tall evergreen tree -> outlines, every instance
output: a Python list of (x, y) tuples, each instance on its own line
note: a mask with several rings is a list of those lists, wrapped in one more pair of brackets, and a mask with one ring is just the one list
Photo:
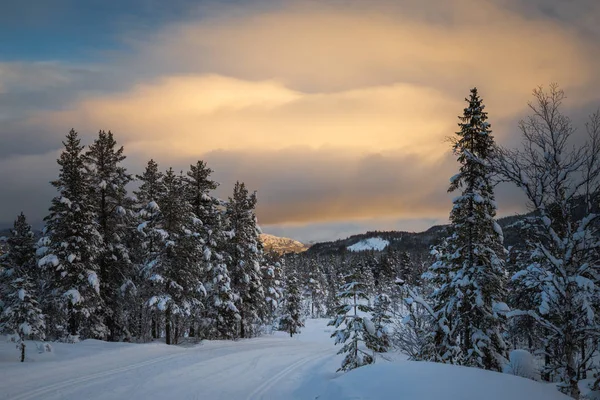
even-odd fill
[[(440, 247), (436, 261), (430, 269), (438, 288), (433, 296), (437, 322), (436, 344), (439, 360), (500, 371), (507, 356), (507, 350), (502, 335), (504, 329), (502, 316), (498, 314), (496, 306), (505, 300), (505, 279), (503, 238), (501, 229), (494, 219), (496, 212), (489, 160), (494, 149), (494, 143), (484, 106), (475, 87), (467, 102), (453, 146), (453, 151), (461, 165), (459, 173), (451, 178), (450, 192), (461, 190), (461, 195), (455, 198), (450, 216), (451, 234), (445, 246)], [(458, 343), (461, 353), (452, 352)]]
[(105, 338), (107, 333), (102, 317), (103, 304), (100, 295), (100, 282), (98, 260), (103, 243), (98, 227), (96, 210), (89, 199), (91, 191), (89, 178), (85, 166), (82, 146), (77, 132), (71, 130), (63, 143), (65, 148), (58, 160), (60, 171), (58, 179), (51, 184), (60, 192), (52, 201), (49, 214), (45, 219), (46, 248), (44, 257), (38, 262), (40, 266), (51, 269), (54, 274), (52, 284), (53, 288), (52, 301), (56, 314), (53, 319), (55, 326), (51, 329), (61, 336), (70, 335), (74, 336), (81, 335), (87, 338)]
[[(217, 337), (223, 335), (230, 336), (227, 332), (235, 319), (236, 308), (230, 303), (233, 299), (231, 291), (229, 273), (223, 255), (225, 244), (227, 239), (223, 231), (221, 201), (210, 193), (218, 187), (218, 183), (209, 178), (213, 171), (201, 159), (195, 165), (191, 165), (184, 178), (186, 200), (191, 207), (194, 218), (194, 231), (200, 241), (198, 245), (202, 247), (203, 258), (202, 263), (202, 271), (204, 275), (201, 280), (207, 283), (206, 288), (208, 292), (205, 306), (201, 313), (196, 313), (191, 323), (190, 336), (194, 336), (198, 318), (202, 316), (216, 323), (220, 327), (210, 334)], [(228, 326), (224, 325), (225, 321), (229, 321)]]
[(258, 228), (254, 211), (257, 199), (255, 193), (249, 194), (244, 183), (237, 182), (234, 188), (233, 197), (230, 197), (227, 206), (226, 214), (230, 239), (227, 246), (227, 250), (231, 265), (230, 271), (233, 287), (239, 298), (238, 308), (240, 312), (239, 335), (242, 338), (250, 337), (256, 333), (253, 329), (254, 324), (259, 323), (266, 312), (265, 296), (260, 271), (260, 264), (262, 260), (263, 251), (259, 236), (260, 232)]
[(158, 199), (158, 216), (154, 229), (157, 234), (164, 237), (164, 246), (158, 249), (158, 256), (152, 264), (146, 266), (146, 275), (151, 284), (150, 292), (151, 296), (148, 300), (148, 305), (164, 313), (166, 338), (166, 344), (176, 344), (181, 333), (182, 319), (187, 319), (202, 306), (202, 300), (206, 293), (201, 279), (203, 275), (202, 264), (202, 243), (194, 233), (195, 229), (195, 218), (190, 207), (185, 198), (185, 188), (182, 176), (177, 176), (171, 168), (165, 174), (163, 180), (165, 191), (163, 196)]
[(361, 276), (356, 272), (345, 277), (346, 282), (342, 287), (338, 295), (344, 303), (339, 306), (337, 312), (337, 316), (328, 323), (329, 326), (334, 326), (336, 330), (331, 337), (335, 338), (335, 344), (343, 344), (343, 346), (338, 352), (338, 354), (346, 354), (338, 371), (347, 371), (365, 365), (373, 363), (374, 359), (368, 348), (373, 350), (372, 345), (377, 342), (374, 328), (368, 317), (360, 315), (359, 311), (363, 313), (370, 313), (374, 310), (363, 302), (368, 301), (368, 296), (365, 290), (365, 285), (360, 281)]
[(11, 235), (8, 240), (8, 252), (0, 258), (0, 262), (6, 270), (11, 272), (6, 275), (9, 285), (5, 294), (5, 306), (0, 318), (0, 331), (11, 334), (16, 333), (19, 337), (17, 345), (21, 352), (21, 363), (25, 358), (25, 339), (32, 337), (43, 340), (45, 336), (45, 317), (38, 304), (36, 287), (34, 283), (39, 276), (37, 271), (35, 249), (34, 235), (22, 212), (16, 220)]
[(262, 279), (265, 292), (265, 299), (268, 310), (267, 320), (265, 322), (272, 325), (274, 319), (283, 302), (284, 294), (283, 268), (282, 267), (283, 259), (278, 260), (272, 255), (265, 258), (265, 262), (261, 269), (262, 271)]
[(285, 303), (282, 316), (281, 315), (280, 323), (281, 329), (289, 333), (291, 338), (295, 334), (300, 334), (300, 328), (304, 326), (302, 318), (302, 301), (298, 279), (297, 278), (295, 272), (290, 271), (286, 274), (285, 291)]
[(373, 305), (373, 311), (371, 321), (374, 327), (375, 331), (374, 335), (369, 336), (370, 339), (374, 339), (369, 346), (378, 352), (387, 352), (391, 345), (389, 331), (392, 322), (391, 311), (391, 300), (389, 296), (385, 294), (380, 294), (375, 297)]
[(145, 304), (140, 310), (140, 334), (144, 335), (146, 331), (145, 326), (148, 319), (150, 320), (152, 338), (158, 338), (160, 329), (159, 316), (155, 309), (147, 309), (146, 300), (151, 297), (151, 292), (147, 281), (148, 273), (157, 263), (160, 255), (165, 246), (166, 234), (160, 227), (161, 212), (158, 202), (165, 194), (166, 190), (163, 180), (165, 175), (159, 171), (158, 165), (152, 158), (147, 164), (144, 172), (136, 177), (140, 184), (138, 190), (134, 192), (135, 196), (134, 208), (138, 225), (135, 231), (137, 234), (131, 238), (130, 256), (137, 268), (135, 280), (138, 288), (136, 300)]
[(310, 297), (310, 313), (311, 318), (321, 318), (325, 310), (325, 303), (327, 295), (325, 277), (322, 271), (321, 265), (318, 259), (312, 258), (309, 262), (308, 281), (306, 285), (307, 293)]
[(112, 341), (120, 340), (126, 328), (121, 291), (121, 287), (132, 278), (132, 266), (126, 241), (131, 223), (131, 200), (127, 198), (126, 186), (132, 179), (121, 164), (125, 159), (122, 146), (117, 148), (117, 144), (111, 132), (100, 131), (98, 137), (89, 148), (85, 155), (91, 186), (90, 200), (96, 210), (97, 215), (98, 229), (104, 244), (98, 259), (100, 282), (100, 293), (105, 305), (105, 314), (107, 327), (109, 331), (108, 339)]

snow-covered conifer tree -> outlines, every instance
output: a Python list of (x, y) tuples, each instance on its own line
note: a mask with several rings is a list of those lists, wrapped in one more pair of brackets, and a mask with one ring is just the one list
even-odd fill
[(160, 334), (160, 327), (159, 314), (155, 308), (147, 308), (147, 299), (151, 297), (150, 283), (147, 279), (147, 272), (155, 266), (164, 247), (167, 236), (165, 231), (160, 228), (161, 214), (158, 200), (164, 197), (166, 190), (163, 180), (165, 175), (159, 171), (158, 165), (152, 158), (147, 164), (144, 172), (136, 177), (140, 184), (138, 190), (134, 192), (135, 196), (135, 202), (134, 209), (137, 213), (137, 219), (138, 225), (136, 230), (137, 234), (132, 241), (134, 245), (130, 250), (130, 255), (137, 266), (137, 283), (138, 289), (137, 300), (146, 304), (142, 309), (140, 320), (142, 326), (140, 334), (145, 335), (145, 322), (149, 316), (150, 321), (152, 338), (158, 338)]
[(238, 309), (240, 313), (239, 328), (239, 337), (246, 338), (255, 335), (254, 325), (260, 323), (266, 312), (265, 295), (261, 277), (262, 245), (259, 238), (260, 233), (254, 212), (257, 200), (255, 193), (249, 194), (244, 183), (237, 182), (234, 188), (233, 197), (229, 198), (226, 211), (227, 229), (230, 233), (230, 238), (227, 244), (227, 254), (230, 259), (230, 273), (234, 291), (239, 297)]
[(370, 336), (370, 339), (374, 338), (375, 340), (370, 343), (370, 347), (379, 352), (387, 352), (390, 347), (390, 336), (389, 334), (391, 327), (392, 320), (391, 315), (391, 301), (389, 296), (385, 294), (380, 294), (375, 297), (373, 305), (373, 310), (371, 320), (375, 330), (375, 334)]
[(185, 186), (185, 194), (187, 201), (190, 205), (194, 216), (194, 230), (201, 242), (203, 256), (202, 279), (206, 284), (207, 296), (204, 309), (192, 318), (190, 330), (190, 336), (194, 336), (195, 332), (194, 327), (198, 318), (212, 320), (209, 324), (214, 329), (217, 324), (220, 328), (206, 333), (215, 337), (221, 336), (220, 332), (224, 334), (224, 321), (229, 320), (230, 326), (235, 319), (236, 307), (231, 303), (233, 296), (231, 292), (229, 272), (227, 268), (223, 254), (227, 238), (223, 231), (221, 201), (210, 193), (218, 187), (218, 183), (209, 178), (213, 171), (200, 159), (195, 165), (191, 165), (184, 178)]
[(346, 354), (338, 371), (347, 371), (365, 365), (370, 364), (374, 362), (374, 358), (369, 350), (373, 350), (372, 345), (377, 342), (375, 329), (368, 317), (358, 313), (372, 313), (372, 308), (363, 303), (368, 302), (368, 297), (365, 291), (365, 285), (360, 282), (361, 276), (356, 272), (345, 277), (346, 283), (342, 286), (338, 296), (343, 303), (338, 307), (337, 316), (328, 323), (329, 326), (334, 326), (336, 330), (331, 337), (335, 338), (335, 344), (343, 344), (343, 346), (338, 352), (338, 354)]
[(286, 274), (285, 287), (285, 301), (283, 311), (280, 320), (280, 325), (282, 330), (289, 333), (291, 338), (295, 334), (300, 334), (300, 328), (304, 326), (302, 318), (302, 301), (298, 279), (297, 278), (295, 272), (290, 271)]
[(506, 253), (501, 229), (494, 219), (496, 212), (489, 160), (494, 150), (494, 143), (484, 106), (475, 87), (471, 93), (459, 125), (460, 129), (453, 141), (453, 151), (461, 165), (459, 173), (451, 178), (450, 193), (458, 190), (462, 193), (453, 200), (454, 205), (450, 215), (451, 224), (449, 236), (444, 246), (438, 248), (437, 260), (429, 270), (438, 289), (432, 294), (437, 321), (436, 344), (438, 361), (463, 364), (501, 372), (503, 363), (507, 356), (507, 349), (502, 336), (504, 329), (502, 316), (497, 311), (496, 305), (505, 301), (505, 275), (504, 260)]
[(91, 186), (84, 162), (83, 147), (76, 131), (71, 130), (63, 143), (65, 148), (57, 161), (60, 167), (59, 178), (51, 184), (60, 192), (52, 201), (49, 215), (45, 218), (44, 241), (45, 246), (39, 251), (44, 255), (39, 261), (39, 265), (53, 271), (52, 290), (53, 315), (51, 331), (63, 338), (68, 335), (75, 336), (81, 335), (87, 338), (106, 338), (107, 331), (102, 316), (103, 303), (100, 294), (100, 282), (98, 260), (103, 245), (101, 236), (98, 231), (98, 226), (96, 210), (90, 200)]
[(10, 334), (18, 334), (17, 346), (21, 352), (21, 363), (25, 358), (25, 339), (29, 338), (44, 339), (45, 335), (45, 317), (40, 308), (37, 299), (37, 292), (35, 282), (39, 275), (37, 271), (34, 236), (30, 226), (26, 220), (25, 216), (22, 212), (16, 220), (11, 235), (8, 240), (8, 252), (0, 257), (0, 262), (7, 272), (6, 276), (8, 284), (4, 299), (5, 303), (3, 311), (0, 317), (0, 331)]
[(124, 303), (121, 294), (121, 287), (132, 280), (132, 267), (126, 241), (131, 223), (131, 200), (127, 198), (126, 185), (133, 179), (121, 164), (126, 158), (123, 154), (123, 147), (118, 147), (112, 133), (100, 131), (98, 137), (89, 148), (85, 155), (85, 159), (90, 179), (91, 191), (89, 199), (96, 211), (99, 232), (103, 241), (103, 246), (98, 258), (100, 282), (100, 293), (105, 305), (104, 309), (107, 327), (109, 331), (108, 339), (112, 341), (120, 340), (127, 328), (124, 313)]
[(284, 296), (284, 285), (282, 264), (284, 259), (275, 260), (273, 256), (265, 257), (265, 265), (262, 266), (262, 279), (265, 292), (265, 299), (268, 309), (268, 314), (265, 322), (271, 325), (276, 314), (283, 302)]
[(327, 296), (325, 278), (319, 260), (313, 257), (309, 262), (308, 281), (306, 285), (307, 292), (310, 297), (310, 310), (311, 318), (321, 318), (325, 310), (325, 300)]
[(148, 232), (153, 236), (162, 236), (163, 244), (157, 248), (157, 257), (145, 267), (145, 275), (150, 283), (149, 291), (150, 296), (147, 302), (148, 306), (164, 313), (166, 340), (167, 344), (177, 343), (181, 330), (183, 319), (189, 318), (192, 313), (202, 307), (202, 300), (206, 294), (201, 277), (203, 276), (202, 265), (203, 254), (199, 239), (193, 232), (195, 218), (189, 204), (185, 198), (185, 188), (182, 176), (177, 176), (171, 168), (167, 171), (162, 180), (165, 190), (163, 195), (158, 199), (157, 214), (153, 227), (141, 228), (145, 233), (150, 229), (155, 232)]

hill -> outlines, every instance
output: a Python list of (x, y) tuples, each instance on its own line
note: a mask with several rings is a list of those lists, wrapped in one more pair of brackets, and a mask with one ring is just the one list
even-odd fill
[(260, 236), (260, 238), (264, 247), (265, 251), (269, 252), (273, 252), (282, 255), (288, 253), (300, 253), (305, 251), (310, 247), (300, 242), (292, 239), (282, 237), (278, 237), (273, 235), (263, 233)]

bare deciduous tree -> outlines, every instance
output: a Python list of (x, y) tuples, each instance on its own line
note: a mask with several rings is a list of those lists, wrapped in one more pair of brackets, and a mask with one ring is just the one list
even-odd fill
[(600, 335), (598, 313), (600, 306), (600, 269), (598, 229), (598, 203), (600, 168), (600, 112), (593, 114), (586, 125), (588, 138), (583, 145), (573, 145), (575, 129), (571, 119), (560, 111), (565, 95), (558, 85), (553, 84), (547, 90), (540, 86), (533, 91), (534, 101), (529, 104), (532, 114), (518, 124), (523, 138), (522, 148), (513, 150), (498, 148), (492, 164), (501, 180), (514, 183), (524, 191), (536, 221), (531, 225), (534, 230), (530, 244), (532, 250), (529, 266), (515, 275), (512, 280), (520, 281), (523, 287), (535, 293), (536, 306), (528, 310), (515, 310), (510, 315), (516, 318), (526, 316), (532, 317), (545, 331), (544, 348), (540, 350), (546, 359), (545, 375), (561, 382), (563, 391), (575, 398), (579, 397), (578, 380), (584, 378), (591, 367), (590, 361), (597, 351), (597, 339)]

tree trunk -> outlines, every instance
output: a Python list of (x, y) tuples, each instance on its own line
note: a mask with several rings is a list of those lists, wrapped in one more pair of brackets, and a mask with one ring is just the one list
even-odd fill
[(157, 339), (158, 337), (157, 320), (156, 313), (154, 312), (152, 312), (151, 320), (152, 332), (152, 337), (153, 339)]
[(20, 346), (21, 353), (21, 357), (20, 361), (23, 362), (24, 362), (25, 358), (25, 353), (26, 345), (24, 341), (24, 337), (21, 337)]
[(171, 312), (170, 307), (167, 307), (166, 311), (165, 312), (165, 328), (166, 340), (166, 344), (169, 345), (171, 344)]
[(241, 338), (245, 338), (245, 334), (246, 334), (245, 330), (244, 317), (244, 313), (242, 309), (240, 312), (241, 319), (240, 320), (240, 336)]

